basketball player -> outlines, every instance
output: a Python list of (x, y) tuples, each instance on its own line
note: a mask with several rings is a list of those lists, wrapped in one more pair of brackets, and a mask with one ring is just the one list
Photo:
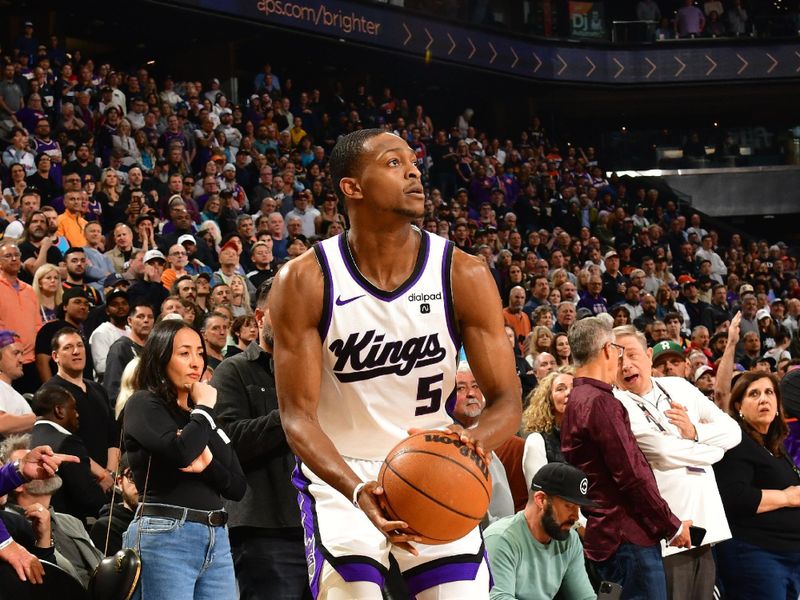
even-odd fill
[[(451, 242), (411, 226), (409, 222), (423, 215), (424, 194), (415, 154), (401, 137), (375, 129), (357, 131), (341, 138), (331, 154), (332, 177), (349, 211), (351, 230), (321, 243), (281, 269), (269, 302), (275, 337), (275, 372), (282, 424), (299, 463), (293, 479), (299, 490), (311, 587), (317, 599), (379, 599), (391, 551), (405, 576), (410, 593), (422, 599), (488, 598), (490, 580), (479, 529), (448, 545), (423, 545), (416, 536), (401, 532), (408, 524), (387, 519), (379, 505), (383, 492), (375, 480), (385, 455), (413, 429), (452, 429), (484, 455), (508, 439), (519, 427), (521, 413), (519, 379), (515, 376), (514, 359), (503, 329), (502, 308), (496, 286), (484, 262), (455, 249)], [(487, 405), (476, 428), (464, 431), (448, 414), (454, 403), (458, 351), (462, 341)]]

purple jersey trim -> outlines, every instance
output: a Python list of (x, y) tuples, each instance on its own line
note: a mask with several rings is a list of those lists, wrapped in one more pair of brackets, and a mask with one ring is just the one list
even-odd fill
[(462, 343), (459, 335), (454, 312), (454, 306), (451, 282), (452, 259), (454, 250), (454, 244), (447, 240), (443, 254), (442, 265), (442, 283), (443, 299), (445, 307), (445, 312), (448, 331), (452, 341), (457, 349), (461, 347)]
[(386, 302), (390, 302), (400, 297), (415, 285), (422, 275), (427, 264), (430, 252), (430, 245), (429, 234), (422, 230), (418, 230), (421, 235), (421, 242), (418, 256), (414, 268), (409, 278), (396, 289), (392, 291), (382, 290), (371, 283), (358, 271), (348, 246), (346, 233), (339, 235), (339, 248), (343, 262), (348, 272), (355, 282), (373, 297)]
[(468, 563), (461, 562), (457, 563), (441, 564), (431, 569), (406, 578), (406, 582), (409, 594), (412, 597), (426, 590), (439, 585), (457, 581), (466, 581), (475, 579), (480, 568), (481, 562), (473, 563)]
[(320, 580), (324, 563), (324, 558), (317, 534), (318, 529), (314, 507), (314, 500), (308, 490), (310, 482), (302, 472), (300, 459), (296, 459), (296, 464), (292, 476), (292, 483), (298, 491), (298, 500), (301, 516), (301, 523), (304, 533), (304, 544), (309, 577), (309, 582), (312, 595), (315, 600), (319, 595)]
[(309, 487), (311, 483), (302, 471), (302, 461), (295, 456), (296, 465), (292, 475), (292, 483), (298, 491), (298, 499), (301, 515), (301, 523), (304, 533), (304, 543), (309, 575), (309, 582), (313, 598), (318, 598), (320, 591), (320, 581), (325, 560), (329, 563), (346, 582), (363, 581), (372, 582), (383, 588), (385, 577), (385, 573), (379, 563), (371, 564), (369, 557), (356, 555), (339, 557), (334, 557), (326, 550), (321, 541), (315, 507), (315, 500), (309, 491)]
[(323, 245), (322, 243), (314, 245), (314, 250), (323, 275), (323, 284), (324, 288), (323, 295), (323, 307), (319, 327), (319, 331), (321, 340), (325, 340), (329, 330), (332, 318), (333, 304), (333, 289), (331, 271)]
[(447, 399), (445, 403), (445, 409), (447, 414), (455, 421), (454, 412), (457, 394), (456, 389), (453, 389), (450, 395)]
[(346, 582), (357, 582), (364, 581), (373, 583), (382, 588), (385, 580), (383, 573), (376, 567), (369, 564), (358, 562), (351, 562), (347, 563), (340, 563), (335, 566), (336, 570)]

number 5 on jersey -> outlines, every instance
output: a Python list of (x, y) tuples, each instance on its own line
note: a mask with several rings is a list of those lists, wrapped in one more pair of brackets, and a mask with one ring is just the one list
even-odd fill
[(444, 374), (441, 373), (436, 375), (428, 377), (421, 377), (418, 382), (417, 397), (416, 396), (417, 405), (415, 416), (425, 415), (437, 412), (441, 407), (442, 391), (441, 386), (433, 387), (443, 382)]

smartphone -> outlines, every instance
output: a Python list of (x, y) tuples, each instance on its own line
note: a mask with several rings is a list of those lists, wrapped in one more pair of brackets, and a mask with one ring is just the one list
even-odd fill
[(598, 591), (597, 600), (620, 600), (622, 592), (622, 588), (619, 584), (606, 581), (600, 583)]
[(692, 526), (689, 528), (691, 543), (692, 547), (697, 547), (701, 545), (703, 541), (707, 531), (706, 529), (701, 527), (696, 526)]

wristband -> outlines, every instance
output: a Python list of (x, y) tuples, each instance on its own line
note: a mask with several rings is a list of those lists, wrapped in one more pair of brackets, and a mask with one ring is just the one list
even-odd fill
[(22, 481), (26, 483), (30, 481), (23, 473), (22, 470), (21, 461), (17, 458), (12, 464), (17, 474)]
[(361, 482), (356, 485), (353, 491), (352, 496), (352, 503), (355, 508), (360, 508), (358, 501), (358, 496), (367, 483)]

